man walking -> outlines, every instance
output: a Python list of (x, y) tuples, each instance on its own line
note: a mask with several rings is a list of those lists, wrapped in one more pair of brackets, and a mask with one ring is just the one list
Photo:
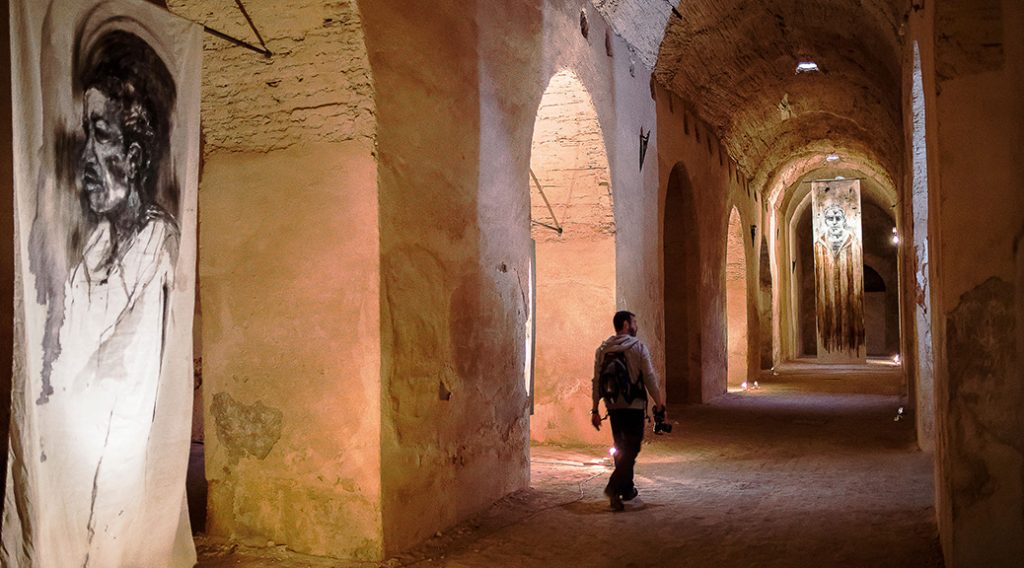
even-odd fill
[(635, 315), (628, 311), (619, 311), (614, 315), (613, 322), (616, 334), (608, 338), (596, 351), (593, 384), (592, 425), (599, 431), (602, 420), (598, 408), (600, 399), (604, 399), (611, 425), (615, 451), (614, 457), (615, 468), (604, 491), (613, 510), (624, 510), (624, 502), (635, 498), (638, 493), (633, 480), (635, 462), (643, 440), (648, 395), (655, 401), (655, 412), (665, 412), (665, 396), (656, 376), (648, 349), (636, 336), (638, 329)]

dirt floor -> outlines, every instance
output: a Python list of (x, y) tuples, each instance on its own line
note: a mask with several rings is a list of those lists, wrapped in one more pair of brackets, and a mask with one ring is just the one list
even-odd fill
[[(891, 393), (900, 390), (892, 371), (822, 376), (806, 366), (800, 372), (762, 379), (759, 390), (731, 393), (706, 406), (670, 408), (673, 434), (648, 437), (636, 468), (640, 497), (620, 513), (612, 512), (601, 492), (609, 472), (603, 463), (608, 448), (533, 448), (532, 489), (507, 497), (479, 516), (432, 539), (415, 550), (382, 564), (387, 567), (414, 566), (476, 567), (535, 566), (549, 568), (568, 566), (605, 567), (675, 566), (684, 567), (942, 567), (934, 518), (931, 456), (915, 450), (912, 415), (895, 421), (901, 398), (892, 394), (854, 394), (858, 392)], [(200, 567), (324, 567), (369, 566), (295, 555), (281, 548), (259, 550), (238, 548), (199, 538)]]

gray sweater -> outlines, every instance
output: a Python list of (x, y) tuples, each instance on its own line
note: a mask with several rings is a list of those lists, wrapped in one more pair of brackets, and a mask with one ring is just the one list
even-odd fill
[[(638, 338), (628, 335), (612, 335), (596, 350), (595, 357), (594, 375), (592, 382), (592, 395), (594, 408), (598, 408), (598, 403), (601, 399), (599, 385), (601, 368), (605, 354), (611, 352), (624, 352), (631, 381), (637, 381), (642, 378), (648, 394), (656, 403), (662, 400), (661, 389), (658, 378), (654, 370), (648, 349)], [(645, 409), (646, 400), (638, 398), (627, 404), (621, 397), (610, 404), (606, 403), (607, 409)]]

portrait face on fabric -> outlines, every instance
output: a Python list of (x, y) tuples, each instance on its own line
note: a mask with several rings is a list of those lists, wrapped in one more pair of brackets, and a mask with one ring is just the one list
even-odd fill
[(85, 138), (79, 172), (80, 187), (92, 212), (98, 215), (108, 214), (124, 205), (130, 196), (138, 195), (135, 187), (140, 165), (141, 147), (135, 141), (126, 147), (124, 136), (124, 109), (106, 94), (96, 88), (91, 88), (85, 93), (83, 115), (83, 127)]
[(132, 0), (36, 0), (11, 3), (12, 84), (16, 231), (15, 368), (12, 400), (11, 473), (6, 490), (0, 564), (14, 566), (193, 566), (195, 560), (184, 496), (192, 407), (192, 319), (194, 307), (196, 211), (199, 153), (199, 95), (202, 43), (201, 28), (151, 4)]
[(862, 247), (860, 186), (858, 180), (830, 180), (812, 183), (811, 195), (813, 216), (816, 308), (819, 360), (843, 361), (862, 359), (864, 354), (863, 297), (863, 251)]
[(822, 215), (826, 229), (827, 239), (831, 247), (833, 255), (838, 254), (842, 247), (847, 244), (849, 233), (845, 211), (841, 206), (835, 205), (831, 205), (826, 207)]
[[(52, 196), (41, 196), (42, 201), (55, 207), (54, 218), (33, 225), (33, 236), (46, 252), (59, 255), (68, 271), (63, 283), (56, 281), (56, 275), (47, 270), (54, 301), (49, 304), (44, 375), (38, 402), (43, 405), (54, 392), (53, 369), (60, 359), (73, 356), (66, 350), (69, 340), (79, 344), (84, 328), (71, 326), (69, 316), (82, 314), (82, 305), (100, 299), (124, 322), (125, 310), (134, 310), (140, 295), (112, 301), (101, 286), (119, 283), (134, 291), (156, 282), (171, 283), (178, 251), (176, 214), (180, 206), (177, 176), (170, 166), (170, 142), (176, 93), (175, 81), (163, 60), (144, 39), (126, 30), (116, 29), (100, 34), (86, 46), (80, 46), (71, 84), (74, 105), (81, 114), (78, 129), (69, 129), (60, 124), (54, 129), (54, 178), (71, 186), (54, 188), (60, 194), (74, 194), (77, 199), (55, 204)], [(154, 247), (144, 248), (142, 238), (152, 245), (154, 236), (160, 242)], [(60, 239), (61, 231), (70, 231), (70, 239)], [(149, 332), (165, 335), (162, 326)], [(62, 218), (71, 221), (55, 228)]]

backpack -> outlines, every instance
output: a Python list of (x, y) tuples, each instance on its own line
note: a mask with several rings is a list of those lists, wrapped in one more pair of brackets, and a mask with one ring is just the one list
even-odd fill
[(611, 404), (621, 397), (627, 404), (631, 404), (635, 399), (646, 396), (645, 389), (641, 379), (635, 383), (631, 381), (629, 374), (625, 351), (606, 352), (603, 356), (599, 378), (599, 391), (602, 398), (606, 401), (606, 405)]

